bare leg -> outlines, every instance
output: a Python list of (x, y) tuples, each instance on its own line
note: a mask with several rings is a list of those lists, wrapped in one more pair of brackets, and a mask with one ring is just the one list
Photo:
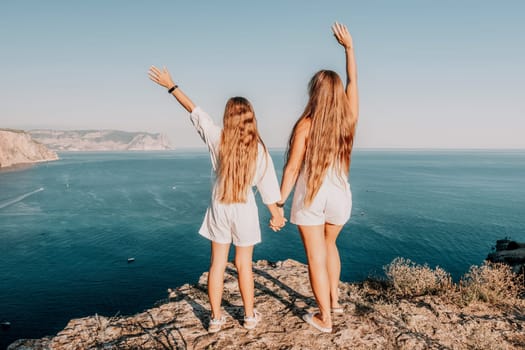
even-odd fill
[(230, 244), (222, 244), (214, 242), (211, 242), (211, 262), (208, 277), (208, 292), (212, 313), (212, 319), (219, 319), (221, 316), (221, 304), (223, 291), (224, 275), (227, 262)]
[(254, 316), (253, 309), (254, 311), (254, 282), (252, 268), (253, 245), (246, 247), (235, 247), (236, 251), (235, 254), (235, 264), (238, 272), (239, 280), (239, 287), (245, 310), (245, 316), (252, 317)]
[(336, 240), (343, 226), (326, 223), (325, 226), (325, 238), (327, 253), (327, 268), (330, 290), (330, 295), (331, 307), (334, 308), (340, 307), (339, 303), (338, 294), (338, 287), (340, 278), (341, 268), (341, 264), (338, 249), (336, 244)]
[(309, 270), (310, 281), (315, 298), (319, 307), (319, 312), (314, 318), (316, 323), (325, 328), (332, 328), (330, 309), (330, 289), (327, 268), (327, 253), (324, 232), (324, 224), (317, 226), (298, 226), (305, 249), (307, 257)]

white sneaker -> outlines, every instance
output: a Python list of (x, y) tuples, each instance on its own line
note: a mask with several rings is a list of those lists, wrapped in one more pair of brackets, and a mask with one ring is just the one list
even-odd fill
[(246, 316), (244, 318), (244, 322), (243, 327), (246, 329), (250, 330), (256, 328), (257, 325), (261, 318), (261, 315), (255, 309), (253, 310), (254, 316), (250, 317)]
[(219, 318), (220, 319), (210, 319), (208, 331), (210, 333), (215, 333), (221, 330), (222, 324), (223, 326), (226, 322), (226, 318), (224, 315)]

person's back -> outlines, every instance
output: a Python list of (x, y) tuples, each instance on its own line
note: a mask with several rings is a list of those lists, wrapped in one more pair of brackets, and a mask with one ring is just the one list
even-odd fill
[[(212, 118), (200, 107), (196, 107), (190, 114), (191, 121), (208, 148), (215, 176), (210, 204), (199, 233), (210, 240), (220, 243), (228, 243), (233, 242), (237, 246), (249, 246), (261, 242), (261, 237), (259, 221), (255, 198), (252, 187), (256, 186), (264, 204), (271, 204), (280, 201), (280, 192), (278, 188), (273, 162), (256, 129), (244, 133), (234, 129), (240, 124), (245, 128), (251, 122), (255, 124), (255, 117), (252, 107), (245, 98), (235, 97), (227, 103), (223, 130), (214, 123)], [(249, 106), (247, 116), (238, 118), (239, 113), (235, 114), (229, 113), (228, 109), (233, 109), (235, 103)], [(247, 147), (237, 148), (243, 143), (253, 143)], [(233, 124), (228, 118), (235, 120)]]
[(285, 221), (276, 205), (280, 198), (280, 192), (272, 161), (258, 133), (254, 111), (249, 101), (241, 97), (234, 97), (228, 100), (224, 114), (222, 129), (214, 123), (212, 118), (199, 107), (195, 106), (191, 100), (174, 84), (167, 69), (160, 70), (151, 66), (149, 73), (150, 79), (167, 89), (190, 114), (190, 118), (197, 131), (207, 146), (211, 156), (212, 166), (216, 174), (212, 196), (199, 233), (211, 241), (211, 260), (208, 278), (208, 293), (212, 310), (208, 331), (212, 333), (219, 331), (226, 320), (221, 310), (224, 274), (228, 258), (229, 249), (232, 242), (235, 246), (235, 264), (238, 272), (239, 286), (245, 309), (244, 328), (255, 329), (260, 316), (254, 308), (254, 284), (252, 270), (253, 245), (261, 241), (261, 235), (257, 207), (251, 185), (256, 185), (272, 215), (270, 225), (273, 230), (278, 230), (283, 226)]
[(346, 89), (339, 76), (334, 71), (324, 70), (317, 72), (309, 82), (309, 100), (302, 115), (294, 126), (289, 142), (281, 188), (282, 206), (295, 186), (295, 190), (291, 211), (291, 222), (298, 226), (307, 256), (312, 288), (319, 306), (319, 312), (303, 315), (305, 321), (322, 332), (332, 332), (331, 312), (344, 312), (338, 301), (338, 287), (340, 272), (340, 260), (336, 240), (344, 224), (349, 220), (352, 206), (352, 196), (348, 180), (350, 160), (358, 114), (358, 101), (355, 60), (353, 54), (352, 39), (345, 26), (336, 23), (332, 28), (337, 40), (345, 48), (347, 77)]

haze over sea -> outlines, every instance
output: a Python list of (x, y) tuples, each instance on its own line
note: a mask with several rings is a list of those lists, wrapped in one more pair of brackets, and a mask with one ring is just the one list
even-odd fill
[[(35, 338), (53, 334), (64, 327), (68, 320), (97, 313), (108, 316), (134, 313), (150, 307), (158, 300), (167, 297), (166, 289), (194, 281), (207, 269), (209, 260), (209, 242), (197, 234), (208, 202), (211, 183), (210, 161), (207, 153), (201, 149), (164, 152), (109, 153), (62, 153), (59, 161), (32, 166), (26, 169), (2, 170), (0, 174), (0, 321), (11, 321), (10, 330), (0, 330), (0, 348), (19, 338)], [(372, 150), (356, 149), (352, 160), (351, 181), (354, 205), (351, 219), (338, 240), (342, 263), (342, 281), (359, 281), (370, 275), (381, 275), (383, 266), (399, 255), (417, 262), (445, 268), (457, 279), (473, 264), (481, 264), (496, 240), (508, 236), (516, 240), (525, 241), (525, 151), (483, 150)], [(259, 205), (264, 242), (255, 248), (254, 259), (281, 260), (291, 258), (305, 262), (304, 252), (295, 226), (290, 224), (277, 234), (266, 228), (268, 214), (264, 206)], [(272, 150), (272, 155), (280, 177), (283, 150)], [(136, 259), (132, 264), (126, 261), (131, 257)]]

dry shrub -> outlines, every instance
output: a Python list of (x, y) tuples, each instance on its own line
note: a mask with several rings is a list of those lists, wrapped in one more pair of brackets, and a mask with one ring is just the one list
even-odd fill
[(418, 296), (430, 294), (443, 294), (450, 290), (453, 286), (452, 280), (449, 273), (439, 267), (432, 269), (427, 265), (418, 265), (410, 260), (398, 257), (388, 265), (384, 267), (387, 278), (392, 285), (396, 294), (403, 296)]
[(489, 303), (496, 305), (513, 305), (518, 304), (520, 294), (524, 292), (523, 281), (523, 276), (514, 274), (510, 266), (499, 263), (486, 262), (480, 266), (471, 266), (468, 273), (465, 274), (460, 281), (460, 295), (461, 301), (465, 304), (475, 301), (479, 301)]
[(506, 341), (502, 341), (502, 330), (494, 329), (494, 325), (490, 323), (474, 322), (470, 322), (465, 325), (463, 330), (466, 334), (466, 340), (465, 344), (467, 349), (472, 350), (484, 350), (488, 349), (493, 350), (506, 350), (511, 349)]

